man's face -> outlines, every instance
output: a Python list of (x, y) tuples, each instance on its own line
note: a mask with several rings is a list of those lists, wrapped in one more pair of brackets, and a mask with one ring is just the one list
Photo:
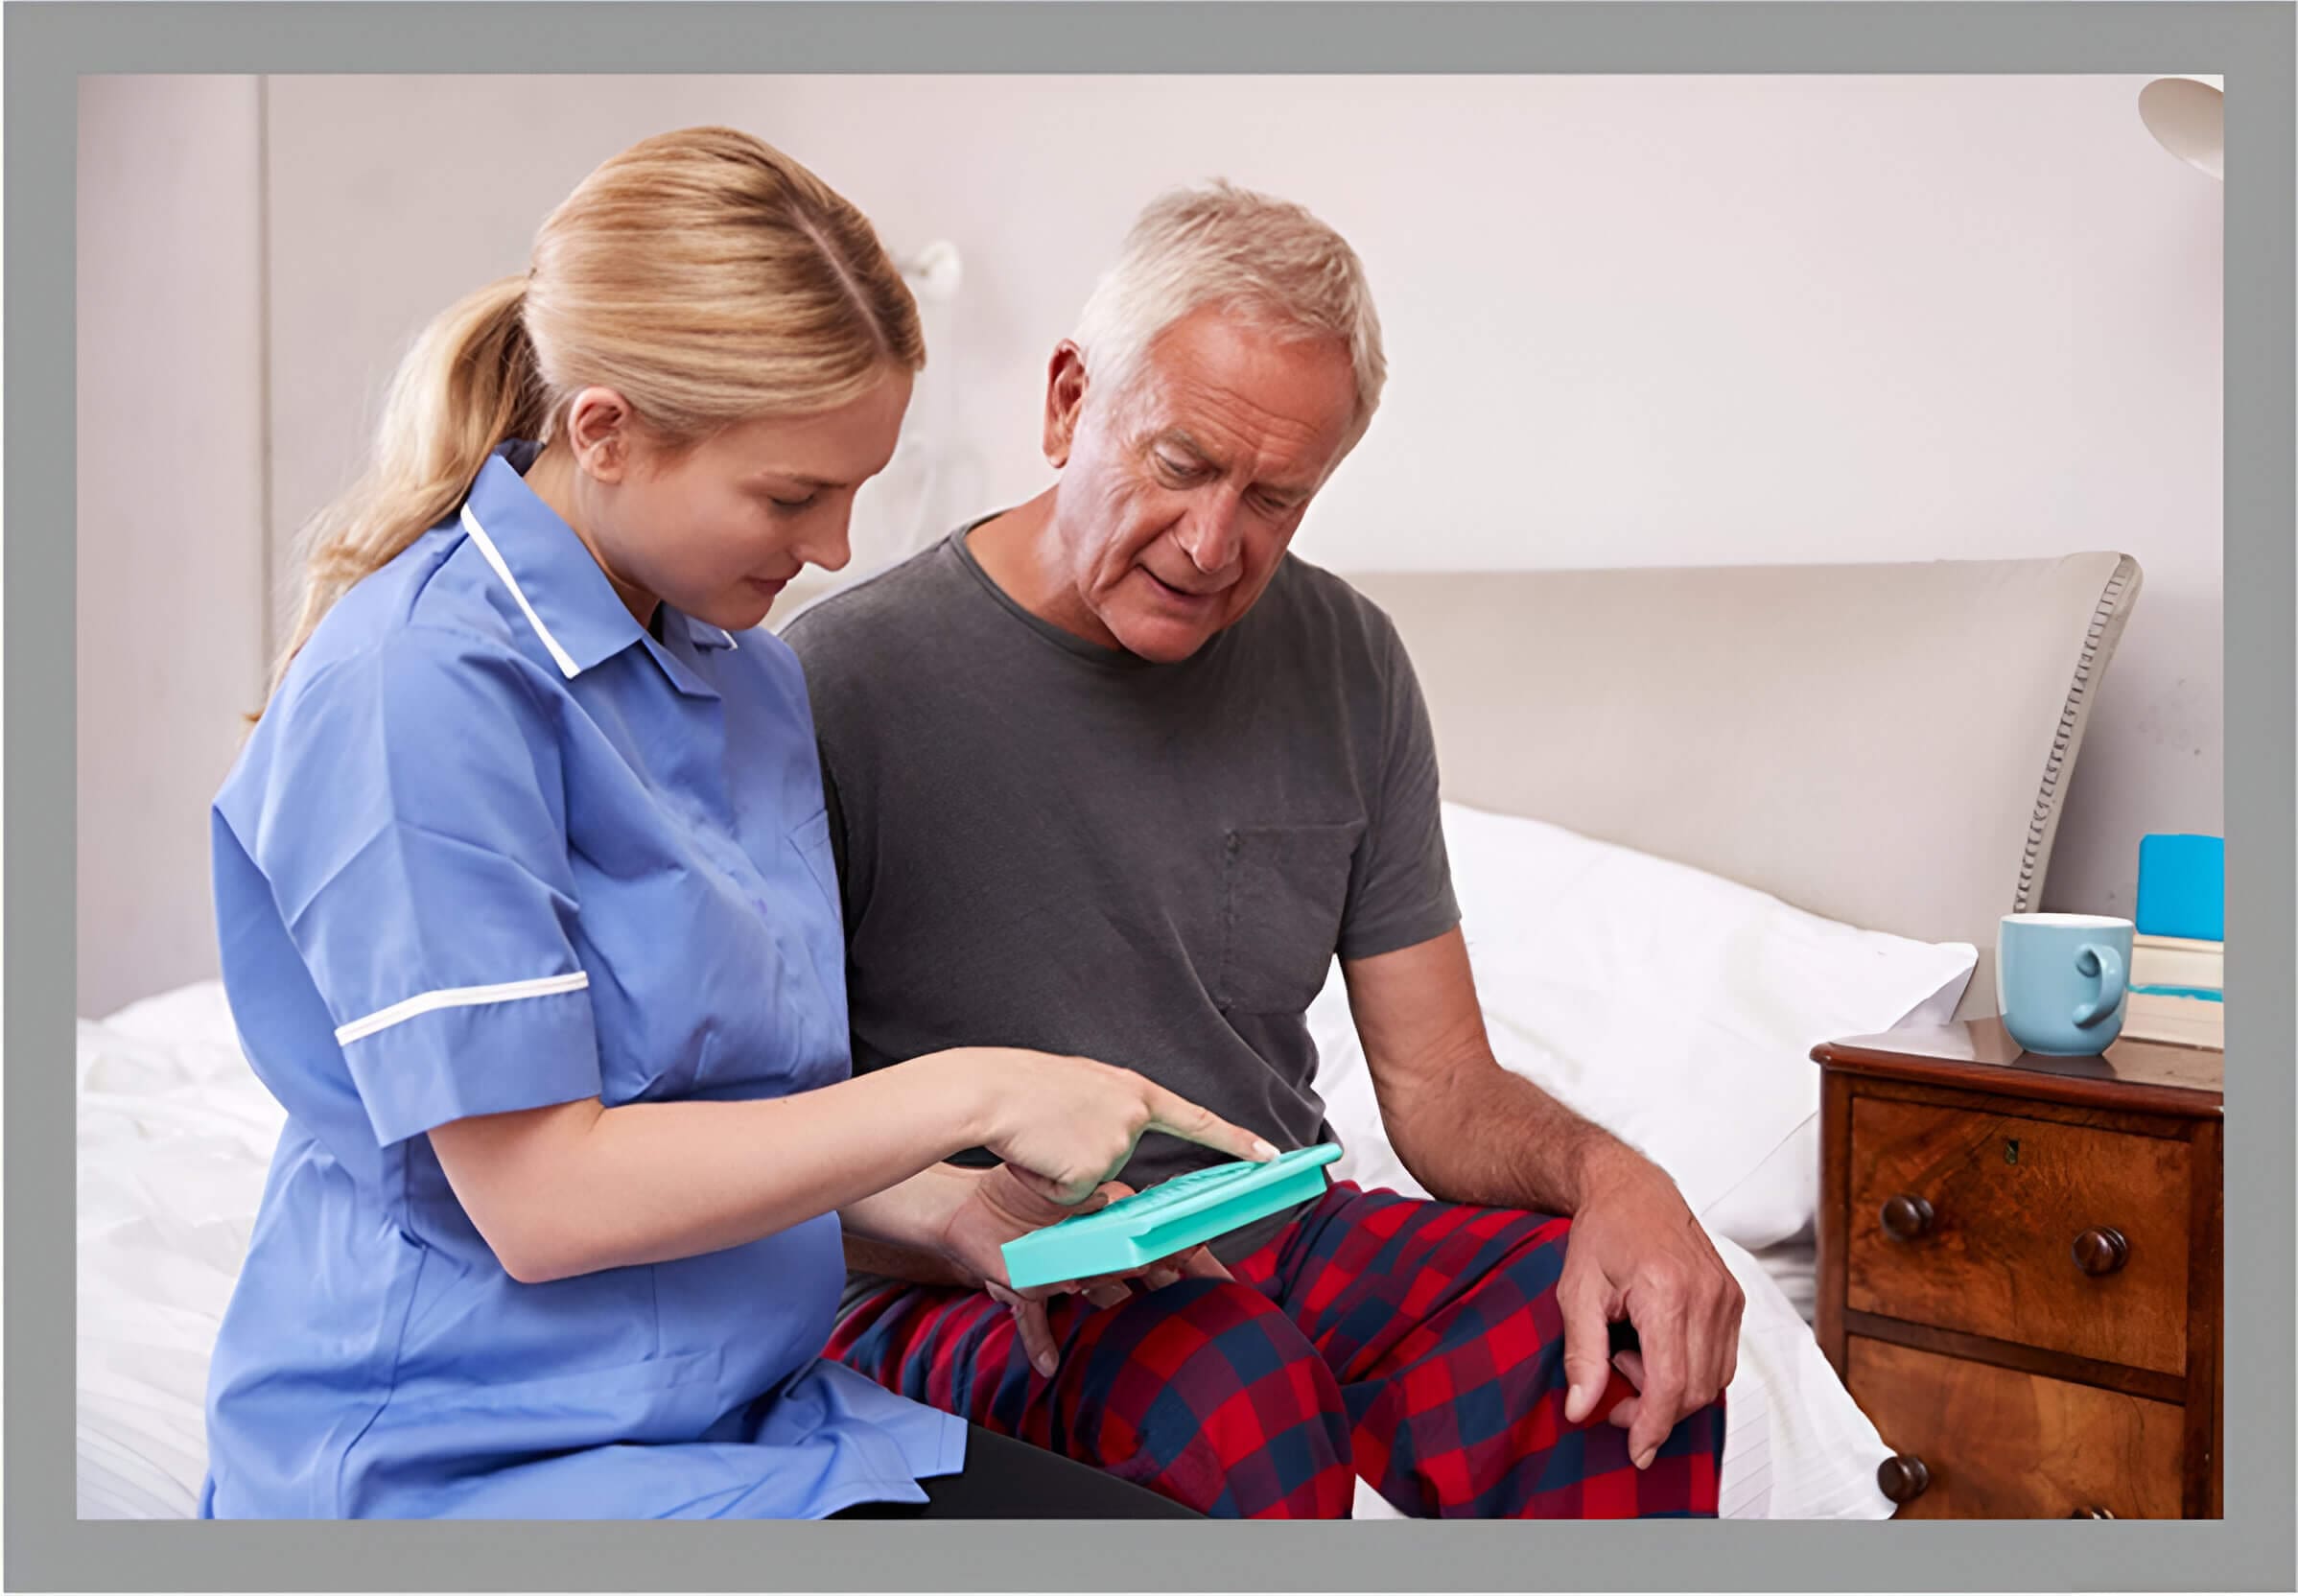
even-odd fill
[(1077, 373), (1056, 360), (1047, 433), (1062, 469), (1055, 514), (1062, 608), (1090, 637), (1153, 661), (1177, 663), (1245, 615), (1270, 581), (1314, 493), (1337, 462), (1355, 411), (1354, 376), (1348, 351), (1338, 340), (1284, 341), (1251, 319), (1208, 309), (1178, 322), (1157, 340), (1126, 391), (1078, 391)]

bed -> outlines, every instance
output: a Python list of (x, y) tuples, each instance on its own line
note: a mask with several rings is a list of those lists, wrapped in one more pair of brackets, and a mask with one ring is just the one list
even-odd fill
[[(1891, 1509), (1872, 1485), (1883, 1447), (1811, 1340), (1810, 1213), (1794, 1224), (1815, 1148), (1797, 1092), (1818, 1092), (1804, 1033), (1829, 1015), (1992, 1012), (1991, 945), (1999, 915), (2037, 905), (2083, 728), (2141, 582), (2134, 561), (2109, 552), (2036, 561), (1547, 573), (1409, 573), (1351, 576), (1392, 615), (1409, 646), (1435, 721), (1455, 866), (1489, 1030), (1510, 1068), (1559, 1069), (1569, 1101), (1671, 1151), (1668, 1165), (1700, 1205), (1720, 1246), (1750, 1300), (1724, 1472), (1727, 1516), (1883, 1518)], [(82, 1517), (179, 1517), (193, 1511), (204, 1456), (201, 1403), (208, 1349), (247, 1241), (279, 1114), (241, 1060), (220, 987), (200, 982), (79, 1024), (78, 1498)], [(1336, 978), (1311, 1014), (1346, 1177), (1409, 1188), (1411, 1178), (1386, 1147)], [(1720, 1048), (1761, 1078), (1776, 1146), (1677, 1136), (1678, 1107), (1718, 1087)], [(1672, 959), (1686, 947), (1718, 952), (1700, 1000), (1641, 1005), (1628, 1033), (1598, 972)], [(1729, 1013), (1748, 990), (1828, 998), (1815, 1006), (1770, 1000), (1758, 1024)], [(1729, 1021), (1656, 1044), (1651, 1021), (1666, 1014)], [(1524, 1020), (1563, 1008), (1589, 1010), (1583, 1041)], [(1684, 1072), (1644, 1081), (1627, 1072), (1672, 1049)], [(1359, 1517), (1395, 1515), (1368, 1490)], [(1759, 1172), (1731, 1184), (1734, 1158)]]
[[(1512, 900), (1522, 892), (1568, 893), (1590, 871), (1638, 893), (1669, 893), (1671, 917), (1724, 933), (1714, 902), (1741, 889), (1737, 934), (1770, 948), (1821, 921), (1897, 938), (1909, 1008), (1883, 983), (1864, 998), (1878, 1026), (1995, 1012), (1992, 950), (1999, 916), (2038, 907), (2064, 798), (2095, 701), (2142, 584), (2136, 561), (2108, 551), (2043, 560), (1614, 571), (1351, 574), (1399, 627), (1431, 707), (1466, 929), (1496, 1052), (1570, 1101), (1589, 1087), (1587, 1065), (1641, 1068), (1650, 1024), (1587, 1030), (1581, 1073), (1546, 1071), (1496, 971), (1522, 984), (1574, 954), (1570, 937), (1600, 936), (1610, 959), (1658, 932), (1591, 890), (1563, 898), (1564, 934)], [(1770, 1017), (1769, 1121), (1796, 1126), (1777, 1146), (1737, 1149), (1766, 1201), (1694, 1203), (1749, 1298), (1724, 1473), (1726, 1516), (1885, 1517), (1890, 1510), (1872, 1484), (1884, 1449), (1812, 1342), (1817, 1083), (1805, 1042), (1851, 1032), (1826, 1024), (1827, 1002)], [(1336, 979), (1319, 999), (1320, 1082), (1348, 1153), (1336, 1172), (1412, 1189), (1380, 1129)], [(1922, 948), (1969, 950), (1967, 978), (1930, 992)], [(1776, 1007), (1803, 971), (1855, 972), (1841, 954), (1774, 970), (1762, 997)], [(1647, 1111), (1633, 1138), (1649, 1152), (1677, 1128)], [(1592, 1113), (1613, 1128), (1637, 1105), (1630, 1086)], [(1501, 944), (1546, 938), (1536, 959), (1519, 948), (1486, 957), (1495, 919)], [(1692, 1049), (1751, 1027), (1740, 1015), (1732, 1025), (1674, 1044)], [(1550, 979), (1536, 1000), (1571, 999), (1571, 980)], [(1741, 996), (1724, 976), (1707, 995), (1726, 1006)], [(1359, 1497), (1360, 1516), (1384, 1515), (1377, 1498)], [(1642, 1000), (1665, 1002), (1656, 976)]]

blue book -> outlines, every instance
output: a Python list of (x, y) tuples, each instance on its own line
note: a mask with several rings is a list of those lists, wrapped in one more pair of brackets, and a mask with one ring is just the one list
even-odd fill
[(2186, 834), (2151, 834), (2141, 840), (2135, 925), (2140, 934), (2216, 942), (2224, 940), (2224, 845), (2222, 837)]

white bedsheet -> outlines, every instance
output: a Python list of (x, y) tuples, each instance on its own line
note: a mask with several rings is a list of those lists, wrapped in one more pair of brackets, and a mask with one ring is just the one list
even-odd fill
[(1808, 1230), (1800, 1236), (1749, 1252), (1751, 1256), (1781, 1291), (1798, 1317), (1809, 1326), (1816, 1319), (1816, 1243)]
[(139, 1003), (101, 1022), (81, 1021), (78, 1033), (78, 1506), (82, 1518), (182, 1517), (194, 1513), (205, 1461), (203, 1400), (208, 1356), (242, 1259), (283, 1115), (240, 1055), (220, 986), (206, 983)]
[[(208, 982), (150, 999), (101, 1021), (81, 1021), (78, 1035), (78, 1504), (82, 1518), (183, 1517), (194, 1513), (204, 1467), (203, 1396), (209, 1351), (246, 1248), (282, 1114), (241, 1058), (220, 986)], [(1886, 1450), (1827, 1367), (1790, 1298), (1751, 1256), (1724, 1242), (1721, 1248), (1750, 1300), (1724, 1471), (1724, 1514), (1742, 1517), (1885, 1517), (1890, 1508), (1871, 1483)], [(1359, 1494), (1360, 1517), (1396, 1517), (1369, 1489)]]

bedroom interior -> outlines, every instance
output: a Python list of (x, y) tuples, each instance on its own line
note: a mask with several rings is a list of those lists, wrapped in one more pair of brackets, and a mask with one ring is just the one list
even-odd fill
[[(1294, 552), (1348, 577), (1396, 620), (1435, 717), (1452, 863), (1495, 1052), (1661, 1162), (1694, 1203), (1749, 1298), (1723, 1489), (1732, 1517), (2207, 1516), (2216, 1514), (2218, 1054), (2128, 1035), (2099, 1060), (2044, 1064), (2004, 1044), (1994, 959), (2002, 916), (2049, 911), (2141, 919), (2141, 839), (2221, 833), (2220, 222), (2206, 94), (2132, 78), (949, 79), (211, 78), (83, 80), (80, 160), (80, 1488), (83, 1517), (181, 1516), (198, 1490), (204, 1354), (246, 1239), (279, 1113), (241, 1062), (215, 974), (203, 817), (283, 620), (298, 523), (349, 472), (398, 345), (430, 310), (520, 258), (531, 209), (504, 192), (555, 193), (602, 154), (658, 128), (724, 120), (789, 148), (857, 200), (909, 267), (932, 353), (892, 469), (863, 496), (852, 566), (791, 593), (769, 625), (1042, 483), (1032, 446), (1042, 364), (1133, 209), (1162, 185), (1219, 173), (1318, 209), (1366, 256), (1389, 340), (1389, 401), (1310, 514)], [(1309, 1013), (1343, 1178), (1417, 1190), (1385, 1138), (1337, 978)], [(132, 431), (178, 492), (155, 504), (101, 442)]]

